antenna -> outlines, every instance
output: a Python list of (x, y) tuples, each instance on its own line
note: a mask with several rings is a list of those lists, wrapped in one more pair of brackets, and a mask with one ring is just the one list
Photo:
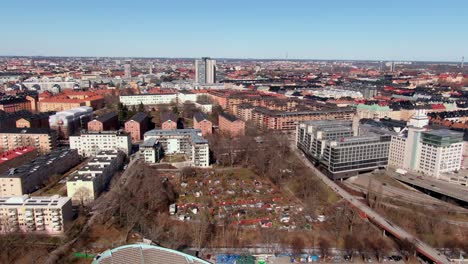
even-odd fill
[(461, 65), (460, 69), (461, 68), (465, 67), (464, 66), (464, 56), (462, 56)]

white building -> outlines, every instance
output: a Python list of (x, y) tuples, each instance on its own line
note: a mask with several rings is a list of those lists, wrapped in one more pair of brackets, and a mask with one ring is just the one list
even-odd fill
[(22, 196), (4, 197), (0, 197), (0, 233), (19, 232), (57, 234), (61, 234), (67, 229), (73, 218), (72, 206), (71, 199), (67, 197), (54, 196), (48, 197), (29, 197), (27, 194)]
[(93, 113), (93, 108), (88, 106), (83, 106), (75, 108), (69, 110), (57, 112), (56, 114), (49, 116), (49, 127), (54, 130), (56, 130), (59, 138), (67, 138), (77, 132), (83, 127), (86, 127), (87, 122), (92, 121)]
[(118, 131), (109, 131), (93, 132), (89, 131), (85, 133), (83, 133), (79, 136), (70, 136), (70, 149), (77, 149), (79, 154), (87, 157), (96, 155), (99, 152), (103, 150), (119, 150), (123, 152), (127, 155), (129, 155), (132, 149), (130, 134)]
[(209, 150), (208, 141), (201, 136), (201, 129), (187, 129), (165, 130), (159, 130), (155, 129), (145, 133), (144, 136), (145, 144), (151, 144), (147, 141), (154, 139), (160, 143), (164, 153), (168, 155), (173, 154), (185, 154), (191, 161), (193, 166), (200, 167), (209, 167)]
[(177, 93), (166, 93), (162, 94), (149, 94), (127, 95), (121, 95), (120, 98), (120, 102), (126, 106), (139, 105), (142, 103), (144, 105), (149, 105), (168, 104), (172, 102), (173, 101), (177, 101)]
[(107, 187), (111, 179), (122, 163), (125, 155), (121, 151), (113, 150), (106, 151), (102, 151), (98, 153), (83, 167), (68, 177), (66, 185), (67, 187), (67, 196), (71, 198), (74, 203), (79, 204), (87, 204), (95, 200), (100, 193)]
[(397, 134), (392, 136), (389, 154), (389, 165), (393, 167), (399, 168), (411, 171), (418, 172), (438, 178), (443, 173), (451, 172), (460, 170), (463, 150), (463, 134), (445, 129), (437, 130), (428, 130), (426, 126), (428, 125), (428, 119), (426, 113), (422, 110), (418, 110), (408, 123), (408, 127), (404, 129)]
[(140, 152), (143, 153), (143, 156), (146, 163), (150, 163), (150, 164), (159, 162), (161, 153), (161, 145), (157, 140), (156, 138), (149, 138), (143, 142), (140, 146)]

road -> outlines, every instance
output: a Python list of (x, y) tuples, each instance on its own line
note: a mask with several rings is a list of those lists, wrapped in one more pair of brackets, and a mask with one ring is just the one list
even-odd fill
[(406, 239), (413, 242), (420, 253), (431, 259), (437, 263), (450, 263), (449, 259), (435, 249), (420, 240), (381, 216), (366, 205), (353, 197), (353, 196), (336, 184), (312, 165), (308, 159), (304, 157), (300, 151), (297, 148), (293, 147), (294, 152), (303, 162), (307, 166), (328, 186), (343, 198), (359, 210), (367, 215), (368, 219), (392, 234), (396, 237), (402, 240)]
[(418, 178), (417, 176), (405, 175), (405, 176), (394, 173), (390, 174), (394, 179), (416, 186), (438, 193), (442, 194), (449, 197), (468, 203), (468, 191), (465, 187), (436, 180), (430, 179), (428, 177), (424, 177)]

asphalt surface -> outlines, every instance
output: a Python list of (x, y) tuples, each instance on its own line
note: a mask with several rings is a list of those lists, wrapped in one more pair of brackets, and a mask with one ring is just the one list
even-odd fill
[(328, 186), (332, 189), (344, 199), (357, 208), (362, 212), (366, 214), (368, 219), (380, 226), (380, 227), (393, 234), (397, 237), (402, 240), (406, 239), (410, 241), (413, 241), (419, 252), (429, 258), (438, 263), (450, 263), (449, 259), (435, 249), (389, 221), (378, 214), (369, 207), (353, 197), (353, 196), (343, 189), (336, 184), (321, 172), (312, 165), (308, 159), (304, 157), (298, 149), (294, 147), (293, 150), (297, 155), (304, 163), (307, 166)]

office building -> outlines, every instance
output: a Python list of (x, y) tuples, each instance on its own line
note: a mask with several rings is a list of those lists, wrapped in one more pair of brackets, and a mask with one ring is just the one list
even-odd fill
[(216, 82), (216, 61), (211, 59), (207, 57), (203, 57), (203, 58), (195, 60), (195, 82), (201, 84), (211, 84)]
[[(200, 167), (209, 167), (209, 150), (208, 141), (201, 136), (201, 130), (197, 129), (188, 129), (166, 130), (158, 130), (151, 130), (145, 133), (144, 138), (145, 142), (148, 140), (153, 138), (157, 140), (161, 145), (164, 155), (179, 154), (184, 154), (191, 162), (193, 166)], [(148, 143), (146, 144), (150, 145), (152, 144)]]
[(98, 117), (97, 117), (93, 120), (88, 122), (87, 127), (88, 127), (88, 131), (98, 132), (112, 130), (118, 130), (119, 128), (118, 117), (116, 113), (112, 112), (111, 112)]
[(212, 134), (213, 126), (212, 122), (208, 119), (208, 116), (204, 113), (200, 112), (196, 112), (193, 118), (193, 125), (195, 129), (200, 129), (202, 132), (202, 136), (204, 136)]
[(389, 158), (389, 165), (393, 167), (421, 173), (440, 179), (441, 174), (460, 170), (463, 151), (463, 133), (461, 133), (445, 129), (435, 130), (431, 130), (427, 128), (429, 121), (425, 111), (419, 109), (410, 120), (407, 127), (402, 130), (397, 134), (392, 136)]
[(232, 136), (241, 136), (245, 134), (245, 122), (242, 120), (233, 115), (226, 113), (220, 113), (218, 119), (219, 130), (223, 133), (225, 133)]
[(70, 136), (70, 148), (78, 150), (78, 154), (82, 156), (88, 157), (96, 155), (99, 152), (105, 150), (119, 150), (123, 152), (127, 155), (129, 155), (131, 151), (132, 146), (130, 136), (128, 133), (117, 131), (111, 131), (93, 132), (90, 131), (82, 133), (80, 136)]
[(9, 196), (19, 196), (25, 194), (29, 194), (35, 191), (46, 183), (51, 176), (63, 174), (64, 173), (79, 163), (80, 159), (76, 150), (66, 149), (57, 149), (46, 155), (37, 157), (29, 162), (15, 168), (12, 168), (0, 175), (0, 197)]
[(32, 146), (36, 148), (39, 153), (43, 154), (48, 153), (57, 146), (57, 136), (56, 131), (50, 129), (40, 128), (4, 128), (0, 130), (0, 151), (5, 151), (25, 146)]
[(358, 119), (354, 119), (353, 122), (344, 120), (314, 121), (303, 122), (299, 124), (297, 128), (296, 141), (297, 147), (303, 151), (307, 158), (313, 162), (318, 166), (332, 179), (339, 179), (354, 176), (360, 173), (386, 167), (388, 163), (388, 158), (391, 135), (382, 131), (369, 132), (363, 135), (358, 135)]
[(12, 233), (21, 232), (37, 234), (47, 234), (52, 235), (63, 234), (71, 224), (73, 219), (73, 213), (71, 199), (67, 197), (54, 196), (44, 197), (23, 195), (23, 196), (0, 197), (0, 233)]
[(96, 153), (94, 157), (83, 167), (69, 176), (66, 183), (67, 189), (67, 196), (71, 198), (74, 204), (88, 204), (96, 199), (98, 196), (108, 185), (113, 176), (122, 164), (125, 157), (125, 155), (122, 151), (116, 150), (107, 150)]
[(86, 106), (82, 106), (80, 107), (71, 109), (66, 111), (62, 111), (50, 116), (49, 119), (49, 125), (52, 130), (55, 130), (59, 139), (68, 139), (70, 135), (74, 135), (83, 129), (86, 129), (87, 123), (91, 120), (93, 115), (93, 111), (92, 107)]
[(145, 132), (148, 131), (149, 121), (147, 114), (140, 112), (139, 112), (129, 119), (125, 124), (125, 132), (129, 133), (131, 138), (132, 142), (137, 142), (142, 140)]

